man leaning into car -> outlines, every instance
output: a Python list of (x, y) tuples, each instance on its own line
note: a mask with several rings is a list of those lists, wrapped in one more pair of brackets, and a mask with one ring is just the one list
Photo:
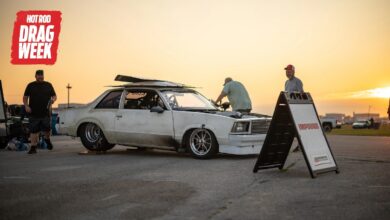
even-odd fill
[(56, 100), (56, 94), (53, 87), (51, 83), (44, 81), (44, 74), (43, 70), (37, 70), (35, 76), (36, 80), (28, 84), (24, 93), (23, 101), (26, 111), (29, 115), (30, 133), (31, 146), (28, 153), (32, 154), (36, 153), (37, 146), (40, 132), (43, 131), (46, 144), (48, 149), (52, 151), (53, 146), (50, 140), (50, 110), (51, 106)]
[(225, 79), (224, 87), (221, 93), (217, 99), (216, 102), (217, 103), (221, 102), (224, 97), (227, 96), (233, 110), (239, 112), (243, 114), (247, 114), (251, 112), (252, 107), (251, 105), (251, 101), (248, 93), (243, 84), (237, 81), (231, 80), (233, 79), (229, 77)]

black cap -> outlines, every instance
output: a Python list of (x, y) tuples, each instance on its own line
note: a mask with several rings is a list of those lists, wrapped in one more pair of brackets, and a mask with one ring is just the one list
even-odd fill
[(34, 75), (44, 75), (44, 71), (42, 70), (36, 70), (36, 74)]

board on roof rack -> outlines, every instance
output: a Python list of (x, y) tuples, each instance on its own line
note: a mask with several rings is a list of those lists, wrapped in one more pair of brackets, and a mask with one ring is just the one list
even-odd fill
[(135, 77), (122, 75), (118, 75), (115, 77), (115, 81), (128, 82), (136, 83), (141, 82), (161, 82), (161, 80), (147, 79), (143, 79)]
[(129, 82), (129, 84), (114, 86), (109, 86), (112, 87), (159, 87), (178, 88), (192, 88), (194, 87), (184, 85), (184, 84), (167, 81), (161, 80), (147, 79), (143, 79), (135, 77), (122, 75), (117, 75), (114, 81)]

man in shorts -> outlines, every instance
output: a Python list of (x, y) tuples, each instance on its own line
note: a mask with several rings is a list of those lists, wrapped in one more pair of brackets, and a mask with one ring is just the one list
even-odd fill
[(37, 147), (40, 132), (43, 131), (44, 133), (44, 138), (48, 149), (52, 151), (53, 146), (50, 140), (50, 121), (51, 105), (57, 100), (56, 94), (53, 87), (51, 83), (44, 81), (44, 74), (43, 70), (37, 70), (35, 74), (36, 81), (34, 81), (28, 84), (24, 93), (23, 101), (24, 105), (26, 111), (29, 116), (30, 132), (31, 147), (28, 153), (31, 154), (37, 153), (36, 149)]

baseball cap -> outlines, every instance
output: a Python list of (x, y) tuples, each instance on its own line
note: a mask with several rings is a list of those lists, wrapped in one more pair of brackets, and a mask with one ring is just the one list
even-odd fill
[(295, 70), (295, 67), (291, 64), (288, 65), (283, 69), (288, 70)]
[(42, 70), (36, 70), (36, 73), (34, 74), (39, 75), (44, 75), (44, 71)]
[(223, 86), (227, 84), (228, 82), (232, 81), (232, 78), (231, 77), (227, 77), (226, 79), (225, 77), (225, 82), (224, 82)]

